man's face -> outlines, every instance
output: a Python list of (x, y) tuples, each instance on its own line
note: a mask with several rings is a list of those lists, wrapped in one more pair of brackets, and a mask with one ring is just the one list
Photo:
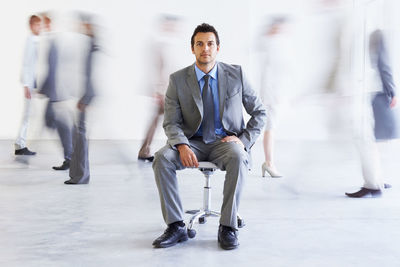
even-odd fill
[(192, 52), (195, 56), (196, 57), (196, 61), (199, 65), (203, 65), (214, 64), (216, 59), (216, 56), (219, 51), (219, 45), (217, 45), (216, 40), (214, 33), (210, 32), (200, 32), (195, 35), (194, 40), (194, 45), (192, 48)]
[(31, 30), (34, 35), (39, 35), (41, 30), (41, 22), (39, 21), (35, 22), (33, 22), (30, 26)]

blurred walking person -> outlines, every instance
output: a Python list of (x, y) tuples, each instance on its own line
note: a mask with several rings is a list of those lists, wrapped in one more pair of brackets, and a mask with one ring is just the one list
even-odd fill
[(26, 42), (24, 55), (23, 59), (22, 76), (22, 80), (24, 91), (24, 110), (21, 124), (15, 144), (15, 155), (35, 155), (37, 152), (30, 151), (26, 145), (27, 129), (28, 129), (29, 119), (31, 112), (31, 102), (33, 91), (37, 86), (37, 71), (38, 53), (39, 37), (41, 30), (41, 18), (35, 15), (32, 15), (29, 20), (29, 25), (31, 33), (28, 37)]
[[(74, 126), (73, 139), (73, 151), (70, 163), (70, 168), (69, 173), (70, 179), (64, 182), (66, 184), (85, 184), (89, 183), (90, 177), (88, 146), (88, 142), (86, 136), (86, 108), (91, 103), (94, 96), (95, 96), (92, 79), (93, 59), (95, 52), (99, 50), (96, 41), (93, 22), (92, 23), (93, 18), (89, 15), (82, 15), (82, 26), (83, 34), (88, 37), (89, 48), (85, 57), (85, 80), (83, 95), (77, 103), (78, 114), (77, 115), (77, 121)], [(81, 48), (85, 50), (85, 47)]]
[[(397, 131), (398, 121), (396, 121), (395, 114), (392, 109), (396, 106), (397, 100), (391, 67), (390, 68), (388, 52), (382, 30), (375, 30), (370, 34), (369, 43), (369, 47), (371, 66), (369, 78), (367, 83), (370, 87), (367, 93), (373, 92), (372, 99), (368, 96), (362, 98), (366, 100), (362, 106), (364, 109), (362, 113), (362, 129), (358, 147), (361, 158), (362, 171), (364, 183), (360, 190), (353, 193), (346, 193), (347, 196), (352, 198), (375, 197), (379, 197), (382, 193), (382, 189), (391, 187), (390, 185), (383, 182), (382, 175), (381, 159), (379, 155), (376, 141), (388, 140), (392, 139), (399, 138), (399, 132)], [(372, 100), (372, 106), (370, 101), (368, 100)]]
[[(81, 22), (77, 23), (75, 15), (73, 14), (63, 18), (69, 23), (65, 25), (66, 30), (51, 34), (51, 38), (49, 38), (48, 63), (48, 71), (40, 92), (46, 95), (49, 99), (45, 114), (46, 124), (49, 128), (55, 128), (59, 135), (63, 149), (64, 159), (63, 163), (59, 166), (53, 166), (54, 170), (69, 170), (73, 149), (73, 144), (72, 140), (74, 121), (76, 110), (76, 98), (82, 90), (85, 78), (84, 61), (86, 61), (84, 48), (88, 46), (87, 36), (85, 37), (81, 34), (77, 32)], [(54, 31), (49, 25), (49, 30)]]
[(278, 119), (279, 111), (282, 103), (288, 95), (288, 91), (292, 85), (291, 82), (291, 54), (289, 48), (290, 44), (284, 32), (286, 24), (286, 18), (282, 16), (274, 17), (263, 30), (260, 44), (261, 48), (262, 56), (260, 95), (263, 102), (266, 107), (268, 116), (264, 132), (263, 144), (265, 161), (262, 165), (262, 174), (263, 178), (267, 172), (271, 177), (282, 177), (282, 175), (275, 166), (274, 157), (275, 152), (274, 147), (275, 139), (274, 135)]
[(168, 86), (169, 79), (169, 75), (179, 69), (186, 65), (184, 64), (181, 56), (177, 59), (176, 55), (181, 53), (184, 44), (180, 35), (180, 31), (181, 23), (180, 18), (172, 15), (163, 15), (160, 19), (159, 29), (156, 36), (153, 41), (151, 53), (150, 65), (150, 71), (149, 75), (153, 92), (153, 97), (157, 106), (146, 132), (146, 135), (138, 154), (138, 159), (144, 161), (153, 162), (154, 157), (151, 153), (150, 147), (160, 119), (164, 113), (164, 103), (165, 93)]

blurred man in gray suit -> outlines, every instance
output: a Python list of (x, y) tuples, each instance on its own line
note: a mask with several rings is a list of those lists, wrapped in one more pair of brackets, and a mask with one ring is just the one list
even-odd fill
[[(70, 19), (69, 24), (64, 26), (65, 30), (54, 33), (49, 35), (47, 59), (48, 63), (48, 71), (41, 88), (41, 93), (46, 95), (49, 99), (45, 115), (47, 127), (56, 129), (59, 135), (64, 152), (64, 162), (59, 166), (54, 166), (53, 170), (66, 170), (70, 168), (72, 156), (74, 150), (73, 137), (77, 132), (73, 130), (75, 125), (81, 125), (77, 128), (81, 129), (80, 136), (84, 136), (84, 111), (93, 96), (93, 92), (90, 77), (87, 76), (91, 71), (91, 62), (93, 46), (91, 37), (88, 33), (80, 18), (77, 18), (78, 14), (73, 13), (66, 19)], [(81, 148), (87, 142), (79, 142), (75, 147)], [(87, 154), (83, 148), (82, 152), (76, 152), (74, 156)], [(88, 183), (88, 174), (87, 179), (79, 180), (79, 183)], [(80, 176), (80, 173), (72, 171), (74, 177)], [(50, 18), (48, 29), (52, 30), (50, 26)], [(76, 179), (71, 183), (78, 183)], [(77, 106), (77, 99), (80, 99)]]
[(72, 132), (73, 118), (71, 109), (69, 106), (68, 102), (71, 97), (71, 89), (63, 84), (66, 79), (62, 79), (66, 74), (63, 73), (71, 73), (70, 70), (66, 72), (60, 71), (65, 63), (62, 59), (66, 49), (60, 49), (61, 39), (62, 33), (59, 32), (55, 33), (52, 27), (52, 19), (47, 14), (43, 14), (43, 17), (46, 33), (45, 47), (47, 48), (46, 55), (47, 72), (41, 85), (40, 93), (48, 97), (49, 99), (45, 112), (45, 125), (51, 129), (57, 129), (63, 149), (64, 159), (63, 163), (59, 166), (53, 166), (53, 170), (67, 170), (70, 166), (70, 161), (73, 149), (72, 142)]
[(78, 113), (77, 116), (73, 131), (73, 152), (71, 157), (69, 173), (70, 179), (64, 182), (64, 184), (88, 184), (90, 180), (89, 155), (88, 154), (88, 142), (86, 136), (86, 108), (92, 101), (95, 95), (92, 78), (93, 60), (95, 52), (99, 50), (98, 47), (94, 32), (94, 26), (92, 21), (92, 17), (88, 14), (81, 14), (82, 33), (89, 38), (89, 49), (85, 51), (87, 52), (85, 66), (85, 82), (82, 94), (84, 95), (79, 100), (77, 104)]
[[(191, 49), (196, 58), (196, 63), (178, 71), (171, 75), (165, 99), (165, 114), (163, 126), (169, 142), (155, 154), (153, 165), (154, 173), (160, 196), (163, 217), (168, 227), (162, 235), (153, 242), (153, 246), (160, 248), (169, 247), (188, 239), (187, 230), (183, 221), (183, 211), (178, 189), (176, 170), (180, 170), (186, 167), (197, 167), (199, 161), (210, 161), (214, 163), (222, 170), (226, 170), (218, 240), (220, 245), (224, 249), (234, 249), (239, 245), (237, 237), (237, 211), (239, 206), (242, 186), (249, 170), (250, 150), (263, 129), (266, 118), (266, 112), (260, 100), (243, 75), (241, 67), (236, 65), (231, 65), (215, 61), (220, 48), (218, 33), (213, 26), (204, 23), (196, 27), (191, 39)], [(250, 116), (249, 121), (245, 124), (242, 113), (243, 107)]]

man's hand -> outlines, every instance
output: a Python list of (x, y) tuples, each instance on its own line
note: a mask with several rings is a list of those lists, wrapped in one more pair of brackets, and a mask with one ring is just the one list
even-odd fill
[(82, 113), (84, 111), (87, 105), (86, 105), (79, 101), (77, 105), (77, 107)]
[(24, 92), (25, 98), (30, 99), (31, 99), (31, 93), (29, 87), (25, 86), (24, 87)]
[(180, 159), (182, 163), (185, 167), (197, 167), (199, 166), (197, 158), (193, 151), (191, 150), (189, 146), (185, 144), (180, 144), (182, 145), (177, 145), (177, 149), (178, 149), (180, 155)]
[(394, 108), (396, 106), (397, 102), (397, 98), (395, 95), (394, 98), (393, 96), (390, 104), (390, 108)]
[(236, 136), (228, 136), (224, 137), (222, 140), (221, 138), (221, 142), (233, 142), (239, 145), (244, 149), (245, 148), (244, 145), (240, 139)]

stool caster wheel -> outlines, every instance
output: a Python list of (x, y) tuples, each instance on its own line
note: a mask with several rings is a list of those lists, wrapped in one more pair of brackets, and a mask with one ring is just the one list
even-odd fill
[(246, 225), (245, 224), (243, 219), (238, 219), (238, 228), (242, 228)]
[(203, 215), (202, 217), (199, 217), (198, 222), (199, 220), (199, 224), (205, 224), (206, 223), (206, 219)]
[(192, 239), (193, 238), (196, 236), (196, 231), (193, 229), (188, 229), (187, 231), (188, 237)]

